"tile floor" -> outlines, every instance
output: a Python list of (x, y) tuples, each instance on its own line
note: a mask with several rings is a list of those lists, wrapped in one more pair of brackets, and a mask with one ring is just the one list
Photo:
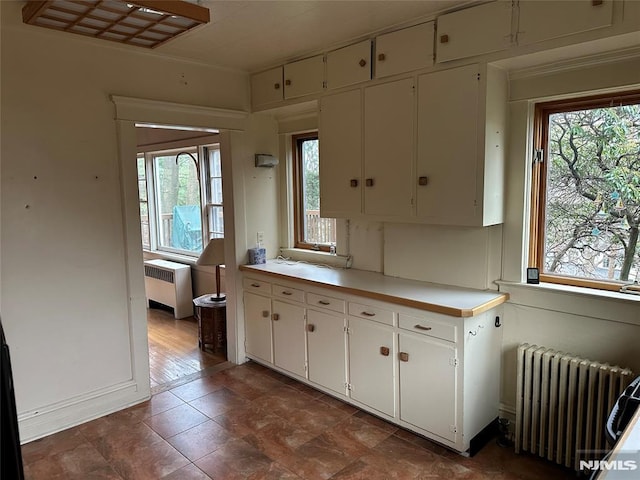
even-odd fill
[(515, 455), (512, 449), (501, 448), (492, 440), (474, 458), (466, 458), (277, 373), (251, 362), (244, 365), (231, 367), (155, 395), (147, 402), (30, 443), (23, 446), (26, 479), (31, 480), (74, 480), (111, 479), (143, 480), (250, 479), (396, 479), (499, 480), (566, 479), (575, 478), (574, 473), (528, 455)]

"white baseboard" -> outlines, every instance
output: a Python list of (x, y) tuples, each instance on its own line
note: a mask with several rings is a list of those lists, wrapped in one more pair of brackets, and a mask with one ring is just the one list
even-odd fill
[(34, 410), (22, 413), (18, 415), (20, 438), (22, 444), (44, 437), (128, 407), (149, 399), (150, 391), (148, 384), (140, 386), (133, 380), (125, 382), (79, 396)]

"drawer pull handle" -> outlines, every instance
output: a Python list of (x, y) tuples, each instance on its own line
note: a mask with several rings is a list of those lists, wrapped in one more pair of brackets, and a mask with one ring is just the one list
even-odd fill
[(289, 79), (287, 79), (286, 81), (285, 79), (285, 84), (286, 86), (290, 86), (292, 83), (293, 82)]
[(426, 186), (428, 183), (428, 177), (424, 176), (420, 176), (418, 180), (418, 184), (421, 186)]
[(350, 182), (350, 186), (354, 188), (357, 187), (358, 187), (359, 182), (358, 179), (351, 179)]
[(362, 67), (366, 66), (367, 63), (365, 59), (362, 59), (359, 61), (359, 65)]
[(399, 357), (402, 362), (408, 362), (409, 358), (409, 354), (405, 352), (400, 352)]
[(289, 295), (293, 295), (293, 293), (289, 291), (282, 291), (281, 293), (284, 295), (291, 296)]
[(367, 178), (365, 181), (365, 185), (368, 187), (373, 187), (374, 185), (374, 179), (372, 178)]
[(366, 311), (362, 311), (361, 314), (362, 315), (369, 317), (373, 317), (377, 314), (374, 313), (371, 313)]
[(379, 55), (378, 53), (378, 61), (384, 61), (386, 59), (386, 55), (384, 53), (380, 53)]
[(330, 302), (324, 300), (320, 300), (317, 302), (321, 305), (327, 306), (331, 304)]
[(314, 332), (315, 330), (315, 325), (313, 324), (308, 324), (307, 327), (307, 331), (310, 332)]
[(425, 331), (429, 331), (432, 330), (432, 327), (426, 327), (422, 325), (418, 324), (417, 323), (414, 327), (414, 328)]
[(259, 288), (260, 286), (261, 285), (257, 283), (253, 283), (252, 282), (251, 287)]
[(263, 310), (265, 311), (262, 311), (262, 315), (264, 318), (268, 318), (270, 314), (271, 313), (267, 310)]
[(449, 36), (446, 34), (440, 36), (440, 43), (444, 44), (449, 42)]
[(380, 354), (383, 356), (389, 356), (390, 352), (390, 351), (389, 347), (381, 346), (380, 349)]
[(280, 88), (280, 83), (275, 83), (274, 85), (274, 89), (277, 90), (281, 89)]
[(274, 321), (278, 321), (280, 319), (279, 314), (275, 313), (272, 316), (272, 318)]

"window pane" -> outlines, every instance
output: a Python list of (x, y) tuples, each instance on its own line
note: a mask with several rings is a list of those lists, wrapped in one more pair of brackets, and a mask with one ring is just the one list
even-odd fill
[(599, 280), (635, 281), (640, 279), (640, 253), (638, 247), (638, 225), (640, 221), (640, 104), (624, 106), (579, 110), (549, 115), (548, 137), (547, 191), (545, 228), (544, 267), (545, 272)]
[[(200, 198), (200, 190), (195, 163), (186, 155), (182, 155), (177, 163), (175, 155), (154, 156), (155, 180), (158, 216), (157, 222), (158, 228), (158, 243), (160, 247), (170, 248), (187, 252), (198, 253), (202, 251), (201, 207)], [(197, 153), (192, 153), (197, 159)]]
[(138, 181), (139, 198), (141, 202), (142, 201), (146, 202), (147, 200), (147, 193), (146, 182), (144, 179)]
[(223, 203), (222, 190), (222, 178), (211, 178), (211, 199), (210, 203), (221, 204)]
[(209, 230), (211, 238), (222, 238), (224, 235), (223, 208), (222, 206), (209, 206)]
[(213, 177), (221, 177), (221, 169), (220, 152), (218, 148), (208, 148), (209, 156), (209, 162), (210, 175)]
[(319, 144), (318, 139), (310, 139), (301, 141), (301, 166), (302, 188), (303, 233), (304, 237), (302, 241), (313, 244), (330, 244), (336, 242), (336, 238), (335, 219), (324, 218), (320, 218), (319, 206), (320, 202), (319, 181)]

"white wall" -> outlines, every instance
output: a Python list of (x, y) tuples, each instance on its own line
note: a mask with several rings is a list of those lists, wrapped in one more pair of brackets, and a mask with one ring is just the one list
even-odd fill
[[(127, 247), (124, 236), (137, 235), (124, 218), (134, 205), (122, 205), (122, 191), (135, 186), (122, 184), (114, 108), (108, 96), (112, 94), (242, 110), (248, 109), (248, 83), (245, 74), (164, 59), (140, 49), (114, 47), (87, 39), (21, 24), (21, 2), (1, 2), (2, 104), (1, 118), (2, 190), (1, 313), (12, 355), (22, 441), (32, 439), (136, 402), (149, 395), (148, 368), (139, 349), (134, 351), (134, 332), (146, 320), (137, 298), (130, 302), (129, 293), (140, 294), (142, 254)], [(130, 265), (140, 264), (140, 274), (131, 276)], [(124, 138), (123, 142), (135, 144), (135, 137)]]

